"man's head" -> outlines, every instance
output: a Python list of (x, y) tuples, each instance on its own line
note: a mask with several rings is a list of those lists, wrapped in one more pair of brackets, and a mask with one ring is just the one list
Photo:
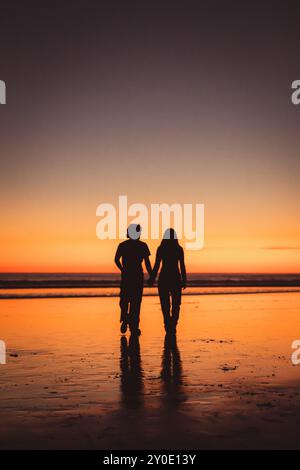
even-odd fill
[(140, 238), (142, 229), (140, 225), (141, 224), (130, 224), (127, 229), (127, 238), (131, 239), (132, 240), (137, 240)]

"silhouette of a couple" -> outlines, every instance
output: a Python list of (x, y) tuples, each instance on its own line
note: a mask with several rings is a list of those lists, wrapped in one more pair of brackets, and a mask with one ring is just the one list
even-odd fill
[(179, 244), (175, 230), (171, 228), (166, 230), (160, 245), (157, 250), (155, 263), (152, 270), (150, 259), (150, 252), (146, 243), (140, 241), (141, 231), (141, 226), (138, 224), (131, 224), (127, 230), (127, 240), (119, 244), (115, 257), (115, 263), (121, 272), (120, 303), (121, 314), (120, 318), (121, 326), (121, 333), (125, 335), (128, 325), (130, 330), (131, 334), (138, 335), (142, 334), (139, 328), (141, 302), (143, 293), (144, 281), (143, 269), (142, 265), (144, 261), (149, 276), (148, 285), (153, 286), (161, 265), (158, 282), (158, 289), (165, 328), (167, 334), (176, 334), (176, 329), (179, 317), (181, 301), (181, 292), (186, 286), (186, 273), (183, 248)]

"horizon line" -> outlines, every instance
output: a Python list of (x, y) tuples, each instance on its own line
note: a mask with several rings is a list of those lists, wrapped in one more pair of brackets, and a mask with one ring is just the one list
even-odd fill
[[(102, 271), (104, 272), (96, 271), (0, 271), (0, 275), (7, 274), (90, 274), (88, 275), (95, 274), (99, 274), (103, 275), (107, 274), (112, 275), (116, 274), (117, 275), (121, 273), (114, 271)], [(189, 274), (217, 275), (215, 274), (221, 275), (230, 274), (243, 275), (247, 274), (248, 275), (300, 275), (300, 271), (298, 272), (265, 272), (231, 271), (224, 271), (220, 272), (212, 271), (190, 271)]]

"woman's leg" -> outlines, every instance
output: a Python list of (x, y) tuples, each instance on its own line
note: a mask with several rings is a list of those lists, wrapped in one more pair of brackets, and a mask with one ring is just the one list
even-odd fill
[(175, 332), (176, 332), (177, 322), (178, 324), (180, 310), (181, 300), (181, 286), (179, 285), (175, 285), (177, 286), (172, 287), (171, 291), (172, 305), (172, 326)]
[(170, 312), (170, 294), (168, 286), (165, 285), (159, 282), (158, 287), (159, 294), (161, 306), (164, 319), (164, 324), (167, 332), (170, 328), (171, 323)]

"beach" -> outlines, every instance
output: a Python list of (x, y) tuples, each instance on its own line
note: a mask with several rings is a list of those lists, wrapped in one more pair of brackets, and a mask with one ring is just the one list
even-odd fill
[(118, 298), (113, 296), (84, 298), (1, 298), (0, 339), (5, 341), (7, 349), (7, 365), (0, 365), (0, 449), (258, 449), (299, 448), (298, 430), (300, 425), (300, 366), (291, 364), (292, 341), (300, 338), (300, 292), (285, 292), (227, 293), (226, 289), (213, 295), (184, 295), (176, 340), (165, 340), (158, 296), (150, 295), (143, 299), (141, 315), (141, 337), (135, 340), (120, 334)]

